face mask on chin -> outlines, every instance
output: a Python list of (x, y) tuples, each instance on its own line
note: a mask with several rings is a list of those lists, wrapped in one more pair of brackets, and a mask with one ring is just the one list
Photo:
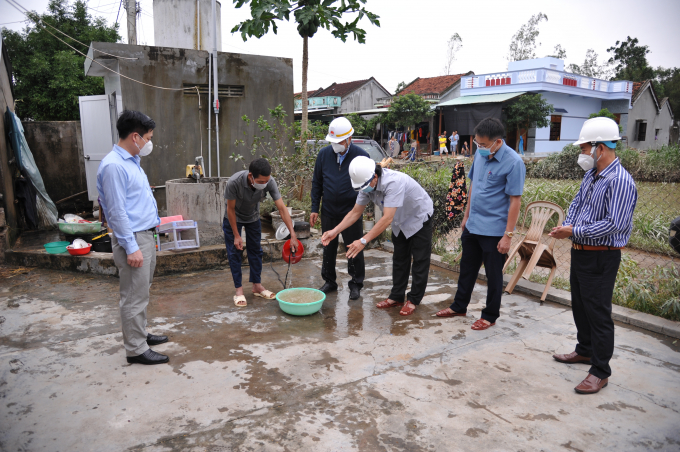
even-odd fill
[(140, 135), (139, 135), (145, 142), (144, 146), (141, 148), (135, 143), (135, 144), (138, 148), (140, 151), (139, 153), (140, 157), (144, 157), (149, 155), (152, 152), (153, 148), (153, 144), (150, 140), (146, 140)]

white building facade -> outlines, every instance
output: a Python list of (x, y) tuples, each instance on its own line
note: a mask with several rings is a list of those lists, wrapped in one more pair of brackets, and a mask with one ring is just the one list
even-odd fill
[(547, 127), (529, 130), (527, 136), (526, 152), (540, 154), (559, 152), (567, 145), (577, 140), (580, 129), (590, 114), (595, 113), (606, 107), (615, 114), (625, 133), (627, 129), (628, 115), (633, 88), (633, 83), (629, 81), (608, 81), (566, 72), (564, 70), (564, 61), (556, 58), (548, 57), (539, 59), (510, 62), (507, 71), (494, 74), (483, 74), (463, 77), (461, 81), (460, 97), (496, 94), (525, 93), (540, 93), (556, 110), (550, 118), (551, 125)]

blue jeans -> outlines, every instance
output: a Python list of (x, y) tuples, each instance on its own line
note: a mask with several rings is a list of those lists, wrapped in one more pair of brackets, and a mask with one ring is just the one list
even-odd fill
[[(246, 242), (245, 247), (247, 251), (248, 261), (250, 268), (250, 276), (249, 281), (252, 283), (260, 283), (261, 279), (263, 252), (261, 245), (261, 223), (259, 219), (255, 222), (249, 223), (243, 223), (237, 222), (237, 228), (240, 232), (245, 227)], [(230, 267), (236, 289), (242, 287), (242, 250), (238, 250), (234, 244), (234, 235), (229, 220), (225, 217), (223, 220), (223, 229)]]

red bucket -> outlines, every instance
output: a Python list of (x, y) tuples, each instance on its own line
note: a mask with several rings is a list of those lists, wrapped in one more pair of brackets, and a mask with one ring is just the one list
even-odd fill
[(298, 240), (299, 245), (297, 251), (295, 255), (291, 256), (291, 242), (289, 238), (284, 244), (282, 251), (282, 256), (285, 262), (294, 264), (298, 263), (301, 259), (304, 252), (304, 248), (301, 242)]

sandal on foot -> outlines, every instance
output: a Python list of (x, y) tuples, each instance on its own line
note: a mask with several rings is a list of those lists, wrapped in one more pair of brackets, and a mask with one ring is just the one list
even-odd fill
[(253, 292), (253, 293), (255, 297), (259, 297), (267, 299), (273, 299), (275, 298), (275, 294), (272, 292), (268, 290), (264, 290), (264, 291), (257, 293)]
[(466, 316), (466, 313), (459, 313), (452, 310), (451, 309), (451, 312), (446, 311), (450, 309), (451, 308), (446, 308), (434, 314), (438, 317), (449, 317), (462, 316)]
[(390, 301), (388, 298), (377, 304), (376, 307), (381, 309), (394, 307), (399, 306), (403, 306), (404, 302), (398, 302), (396, 301), (392, 303), (388, 302)]
[(246, 307), (247, 305), (247, 301), (245, 296), (243, 295), (238, 295), (233, 297), (234, 301), (234, 304), (238, 307)]
[(403, 308), (400, 311), (400, 315), (405, 316), (406, 316), (410, 315), (414, 313), (416, 309), (416, 305), (411, 304), (411, 306), (407, 306), (406, 303)]
[(483, 319), (479, 319), (472, 325), (471, 329), (476, 330), (485, 330), (496, 324), (494, 323), (485, 323)]

